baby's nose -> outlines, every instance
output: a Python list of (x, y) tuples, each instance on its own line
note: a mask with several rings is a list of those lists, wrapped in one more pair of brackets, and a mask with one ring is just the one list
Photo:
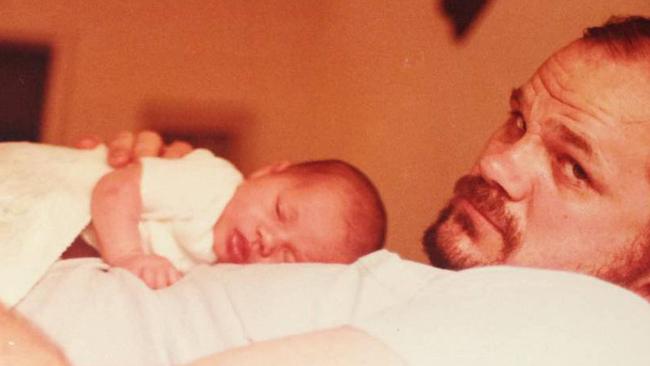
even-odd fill
[(277, 231), (267, 227), (259, 227), (257, 233), (258, 231), (258, 239), (259, 249), (258, 247), (259, 254), (263, 257), (268, 257), (272, 255), (277, 247), (281, 245), (281, 241), (280, 236)]

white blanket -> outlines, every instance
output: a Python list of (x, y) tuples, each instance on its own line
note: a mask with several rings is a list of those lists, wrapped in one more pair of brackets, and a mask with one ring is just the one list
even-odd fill
[(74, 366), (161, 366), (182, 365), (218, 351), (259, 341), (346, 324), (359, 317), (368, 317), (413, 298), (426, 283), (446, 272), (420, 264), (404, 261), (394, 254), (382, 251), (366, 256), (352, 265), (313, 263), (197, 266), (174, 285), (161, 290), (153, 290), (126, 270), (106, 265), (99, 258), (86, 258), (58, 261), (16, 308), (61, 347)]
[(41, 144), (22, 142), (0, 143), (0, 301), (10, 308), (20, 301), (73, 241), (90, 220), (90, 200), (92, 188), (100, 177), (110, 169), (105, 162), (106, 151), (105, 147), (84, 151), (70, 148)]

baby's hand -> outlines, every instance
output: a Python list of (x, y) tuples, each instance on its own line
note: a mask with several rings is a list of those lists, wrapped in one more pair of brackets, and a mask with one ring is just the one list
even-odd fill
[(177, 281), (182, 277), (182, 273), (175, 268), (168, 259), (157, 255), (147, 255), (143, 254), (130, 256), (123, 258), (113, 263), (114, 266), (126, 269), (142, 279), (151, 289), (160, 289), (171, 285)]

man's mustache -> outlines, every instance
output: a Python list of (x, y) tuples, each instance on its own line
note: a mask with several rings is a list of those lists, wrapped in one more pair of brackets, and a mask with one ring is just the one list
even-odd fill
[(465, 200), (484, 216), (493, 223), (502, 234), (506, 246), (504, 254), (508, 253), (518, 241), (520, 235), (516, 221), (509, 213), (506, 207), (506, 203), (510, 200), (507, 194), (500, 186), (490, 184), (482, 176), (467, 175), (460, 178), (456, 183), (454, 189), (455, 198)]
[(509, 198), (503, 189), (498, 186), (490, 185), (483, 177), (472, 175), (467, 175), (460, 178), (456, 183), (454, 189), (454, 193), (457, 198), (461, 198), (466, 200), (480, 212), (484, 215), (492, 218), (504, 216), (506, 213), (505, 204)]

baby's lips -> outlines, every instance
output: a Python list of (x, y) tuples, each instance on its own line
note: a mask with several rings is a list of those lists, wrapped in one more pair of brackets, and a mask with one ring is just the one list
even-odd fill
[(227, 244), (227, 250), (231, 260), (234, 263), (247, 263), (250, 253), (250, 246), (248, 240), (237, 230), (233, 230), (233, 231)]

